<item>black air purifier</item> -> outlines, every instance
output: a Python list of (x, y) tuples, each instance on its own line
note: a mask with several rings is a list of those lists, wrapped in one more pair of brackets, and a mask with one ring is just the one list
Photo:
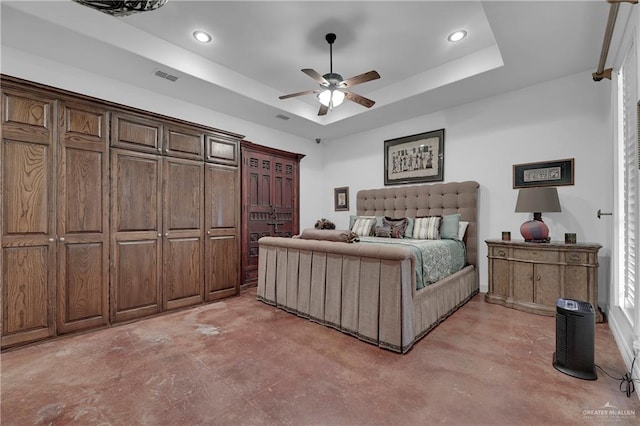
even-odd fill
[(594, 357), (595, 313), (593, 306), (589, 302), (560, 298), (556, 304), (556, 351), (553, 357), (553, 365), (557, 370), (574, 377), (587, 380), (597, 380), (597, 375), (595, 369)]

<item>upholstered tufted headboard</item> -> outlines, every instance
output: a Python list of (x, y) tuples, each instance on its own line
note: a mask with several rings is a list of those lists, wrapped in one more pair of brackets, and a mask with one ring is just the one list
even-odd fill
[(467, 252), (467, 263), (478, 267), (477, 209), (477, 195), (479, 184), (474, 181), (443, 183), (364, 190), (358, 191), (357, 196), (357, 214), (371, 216), (386, 216), (395, 218), (410, 217), (439, 216), (461, 213), (461, 220), (469, 222), (465, 237)]

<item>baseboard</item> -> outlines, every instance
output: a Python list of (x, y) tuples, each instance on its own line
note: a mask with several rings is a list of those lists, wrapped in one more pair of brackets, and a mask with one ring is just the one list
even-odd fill
[[(615, 340), (624, 362), (628, 372), (633, 364), (634, 356), (632, 344), (634, 337), (631, 328), (623, 314), (617, 307), (615, 307), (609, 311), (608, 320), (609, 327)], [(632, 378), (636, 379), (640, 379), (640, 358), (636, 360), (631, 373)], [(636, 398), (640, 399), (640, 393), (636, 391)]]

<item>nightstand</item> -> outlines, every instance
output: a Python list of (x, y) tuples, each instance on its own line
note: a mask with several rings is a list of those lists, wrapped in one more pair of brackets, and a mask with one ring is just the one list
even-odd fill
[(585, 301), (592, 304), (596, 312), (596, 322), (603, 322), (603, 316), (597, 305), (598, 252), (602, 245), (591, 243), (566, 244), (561, 242), (539, 243), (529, 243), (522, 241), (506, 241), (496, 240), (485, 240), (488, 247), (488, 270), (489, 288), (485, 298), (486, 302), (499, 304), (515, 309), (541, 315), (555, 316), (557, 298), (565, 298)]

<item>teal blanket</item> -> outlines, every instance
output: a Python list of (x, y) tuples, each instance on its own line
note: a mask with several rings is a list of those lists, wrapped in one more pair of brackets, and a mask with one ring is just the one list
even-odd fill
[(460, 270), (465, 266), (466, 254), (464, 243), (460, 241), (448, 239), (432, 240), (400, 239), (395, 239), (375, 237), (360, 237), (360, 243), (370, 243), (400, 245), (408, 247), (414, 252), (417, 261), (415, 265), (417, 289), (421, 289), (428, 285), (436, 282)]

